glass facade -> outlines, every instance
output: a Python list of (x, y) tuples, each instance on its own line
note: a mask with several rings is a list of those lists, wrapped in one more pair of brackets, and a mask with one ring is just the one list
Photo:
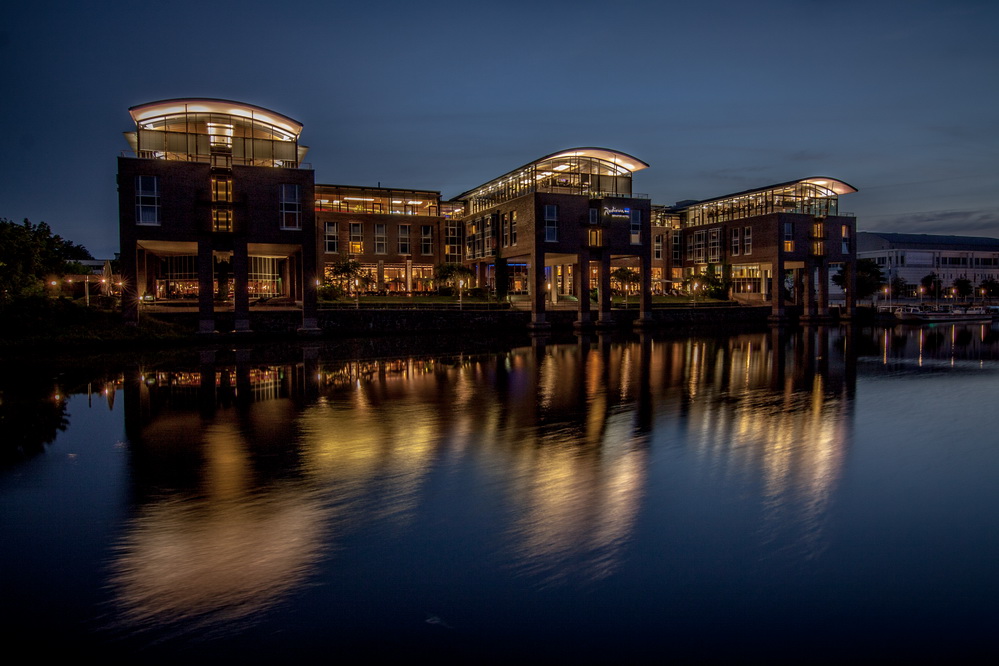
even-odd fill
[[(317, 185), (315, 207), (316, 212), (329, 212), (371, 214), (387, 214), (437, 216), (441, 214), (440, 193), (433, 191), (399, 190), (384, 188), (372, 188), (329, 185)], [(453, 213), (456, 207), (452, 205), (449, 209)]]
[(838, 208), (838, 194), (856, 191), (851, 187), (831, 179), (810, 179), (732, 195), (725, 197), (693, 204), (683, 207), (684, 225), (689, 226), (700, 226), (774, 213), (799, 213), (818, 217), (840, 215)]
[(631, 157), (610, 151), (579, 149), (547, 157), (491, 181), (458, 197), (468, 201), (469, 213), (475, 213), (526, 194), (538, 192), (584, 195), (594, 198), (645, 196), (632, 194), (632, 171), (648, 166)]

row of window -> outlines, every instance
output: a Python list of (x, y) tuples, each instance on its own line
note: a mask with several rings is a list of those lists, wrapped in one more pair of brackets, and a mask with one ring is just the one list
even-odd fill
[[(365, 250), (364, 227), (362, 223), (353, 222), (348, 223), (349, 239), (348, 254), (364, 254)], [(326, 222), (324, 226), (324, 244), (326, 253), (335, 254), (340, 254), (340, 231), (338, 222)], [(373, 224), (373, 248), (374, 254), (388, 254), (388, 225), (383, 223)], [(396, 252), (402, 256), (411, 254), (411, 224), (397, 225)], [(420, 254), (429, 256), (434, 254), (434, 242), (433, 225), (420, 225), (419, 242)]]
[[(135, 177), (135, 219), (137, 225), (158, 226), (162, 223), (159, 176), (140, 175)], [(233, 199), (232, 178), (227, 176), (213, 176), (211, 183), (212, 221), (214, 231), (232, 231), (232, 211), (231, 206)], [(301, 230), (302, 209), (301, 200), (301, 187), (297, 184), (280, 184), (279, 189), (279, 201), (278, 210), (281, 230)]]

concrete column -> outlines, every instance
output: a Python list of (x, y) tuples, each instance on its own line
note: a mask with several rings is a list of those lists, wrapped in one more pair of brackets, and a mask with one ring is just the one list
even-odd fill
[(203, 334), (210, 334), (215, 332), (214, 310), (214, 287), (213, 283), (214, 273), (214, 253), (210, 241), (203, 239), (198, 241), (198, 270), (199, 292), (199, 326), (198, 333)]
[(308, 274), (305, 273), (305, 266), (313, 266), (313, 262), (306, 262), (299, 260), (296, 265), (298, 269), (296, 276), (302, 286), (303, 322), (298, 332), (311, 335), (321, 332), (318, 326), (318, 287), (317, 282), (319, 278), (318, 273), (312, 268)]
[(652, 321), (652, 289), (651, 258), (648, 252), (643, 252), (640, 258), (640, 310), (638, 324), (644, 324)]
[(785, 303), (783, 286), (784, 262), (779, 256), (771, 266), (771, 293), (772, 307), (771, 318), (779, 318), (781, 319), (785, 317)]
[(599, 275), (599, 316), (598, 323), (604, 325), (613, 325), (613, 316), (611, 310), (611, 264), (610, 255), (606, 248), (601, 253)]
[(820, 259), (817, 272), (817, 313), (819, 317), (829, 317), (829, 267), (828, 262), (824, 259)]
[(856, 268), (854, 262), (845, 262), (843, 268), (844, 272), (846, 289), (845, 302), (845, 315), (852, 318), (856, 313)]
[(816, 313), (815, 308), (815, 267), (811, 260), (806, 260), (805, 266), (800, 272), (801, 296), (800, 300), (802, 304), (802, 316), (806, 318), (814, 317)]
[(235, 332), (250, 332), (249, 311), (248, 274), (249, 269), (248, 254), (248, 248), (245, 238), (236, 238), (234, 244), (232, 262), (232, 268), (234, 280), (234, 324)]
[(590, 271), (590, 259), (588, 250), (585, 250), (578, 255), (577, 267), (573, 275), (574, 286), (578, 300), (578, 316), (574, 326), (578, 327), (585, 327), (591, 325), (590, 312), (589, 281)]
[(549, 325), (546, 319), (546, 305), (547, 291), (545, 277), (545, 254), (543, 250), (535, 247), (531, 259), (529, 281), (531, 292), (531, 327), (545, 327)]

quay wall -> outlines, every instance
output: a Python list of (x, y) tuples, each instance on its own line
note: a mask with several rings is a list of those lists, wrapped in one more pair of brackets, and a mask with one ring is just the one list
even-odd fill
[[(493, 335), (520, 334), (530, 329), (530, 312), (515, 310), (466, 310), (462, 311), (366, 309), (352, 310), (319, 310), (318, 317), (319, 335), (332, 337), (378, 335), (419, 335), (436, 332), (453, 334), (465, 332), (486, 333)], [(770, 307), (735, 306), (731, 307), (705, 307), (656, 309), (652, 311), (651, 328), (696, 325), (737, 325), (766, 323)], [(284, 310), (280, 311), (250, 311), (250, 326), (253, 333), (271, 335), (295, 333), (302, 325), (302, 311)], [(156, 312), (155, 318), (194, 332), (198, 330), (198, 314), (194, 312)], [(578, 315), (575, 311), (559, 310), (546, 313), (546, 319), (552, 330), (572, 330)], [(638, 310), (614, 310), (614, 327), (631, 328), (639, 315)], [(216, 331), (226, 334), (234, 329), (233, 313), (217, 313), (215, 317)]]

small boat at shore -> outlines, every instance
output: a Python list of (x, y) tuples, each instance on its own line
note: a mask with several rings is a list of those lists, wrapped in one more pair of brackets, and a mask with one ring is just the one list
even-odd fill
[(934, 308), (919, 306), (901, 306), (894, 311), (895, 318), (906, 323), (924, 323), (974, 321), (990, 321), (994, 315), (985, 307), (973, 307), (957, 308), (946, 306)]

